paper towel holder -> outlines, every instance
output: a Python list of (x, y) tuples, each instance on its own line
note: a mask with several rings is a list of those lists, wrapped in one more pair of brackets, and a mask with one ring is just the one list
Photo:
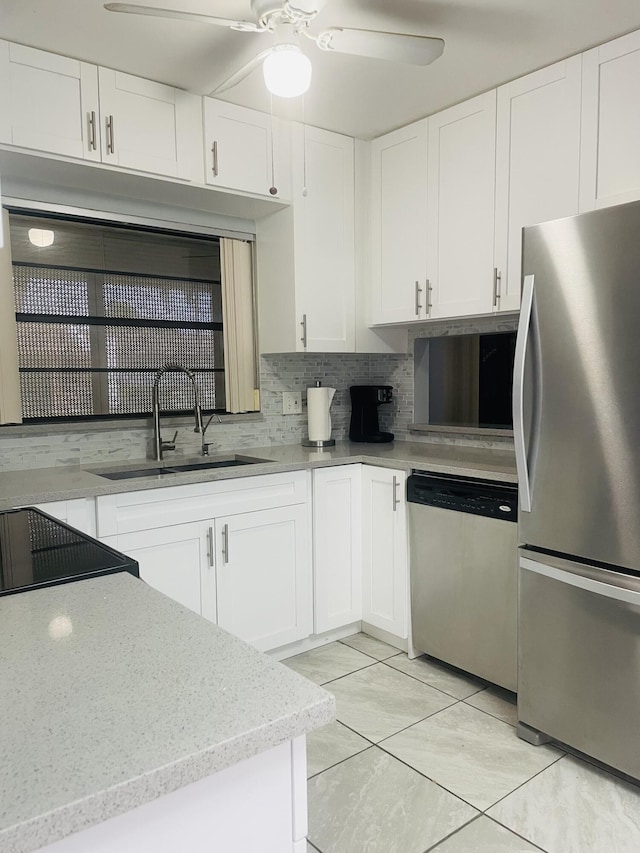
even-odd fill
[[(307, 437), (300, 442), (303, 447), (308, 447), (321, 450), (325, 448), (332, 447), (336, 445), (335, 439), (331, 438), (324, 440), (312, 441)], [(315, 387), (321, 387), (322, 385), (321, 381), (317, 380), (314, 384)]]

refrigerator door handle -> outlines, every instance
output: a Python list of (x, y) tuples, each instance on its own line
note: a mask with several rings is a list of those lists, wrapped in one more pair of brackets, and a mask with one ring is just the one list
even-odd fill
[[(521, 556), (520, 563), (521, 568), (588, 592), (636, 606), (640, 606), (640, 592), (614, 585), (608, 582), (599, 581), (582, 575), (557, 568), (548, 564), (544, 564)], [(610, 573), (601, 570), (604, 578)], [(591, 574), (598, 570), (590, 569)]]
[(524, 277), (521, 309), (518, 328), (514, 364), (513, 391), (513, 418), (516, 466), (519, 488), (519, 511), (524, 512), (531, 512), (531, 497), (526, 444), (524, 432), (524, 382), (527, 347), (530, 330), (534, 295), (534, 275), (529, 275)]

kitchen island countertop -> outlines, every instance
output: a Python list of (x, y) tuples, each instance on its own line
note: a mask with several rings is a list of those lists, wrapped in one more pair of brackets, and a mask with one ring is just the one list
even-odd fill
[(0, 598), (0, 786), (0, 849), (6, 853), (24, 853), (128, 811), (328, 723), (335, 717), (335, 701), (329, 693), (125, 573)]
[[(437, 473), (480, 478), (512, 483), (517, 482), (514, 451), (458, 445), (398, 441), (388, 444), (366, 444), (343, 441), (326, 450), (316, 450), (293, 444), (262, 447), (239, 447), (236, 452), (244, 456), (262, 460), (256, 464), (172, 474), (162, 476), (112, 480), (100, 476), (100, 472), (158, 466), (158, 462), (147, 460), (128, 460), (106, 464), (19, 470), (0, 472), (0, 510), (55, 501), (152, 489), (170, 486), (337, 465), (362, 463), (409, 471), (413, 469)], [(175, 456), (164, 461), (165, 465), (207, 461), (201, 457), (189, 458)], [(219, 453), (214, 456), (228, 457), (232, 454)]]

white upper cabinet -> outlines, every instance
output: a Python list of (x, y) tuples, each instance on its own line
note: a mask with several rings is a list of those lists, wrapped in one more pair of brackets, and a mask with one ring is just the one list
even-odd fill
[(294, 201), (294, 226), (296, 245), (296, 262), (297, 302), (303, 325), (303, 347), (310, 352), (350, 352), (355, 348), (355, 258), (354, 233), (354, 138), (310, 127), (295, 125), (292, 145), (292, 158)]
[(202, 181), (202, 163), (200, 98), (178, 89), (108, 69), (15, 44), (0, 41), (0, 141), (25, 148), (144, 171), (163, 176)]
[(199, 147), (194, 150), (194, 141), (200, 137), (199, 113), (200, 99), (186, 92), (158, 83), (105, 68), (99, 68), (99, 83), (102, 149), (102, 158), (105, 163), (178, 178), (202, 180), (200, 174), (194, 174), (193, 161)]
[(494, 250), (496, 94), (494, 90), (439, 113), (429, 118), (428, 238), (427, 242), (429, 290), (427, 301), (433, 303), (430, 316), (443, 318), (490, 313), (493, 306)]
[(221, 101), (204, 97), (205, 175), (207, 184), (268, 196), (269, 190), (277, 179), (272, 172), (272, 141), (270, 115)]
[(500, 87), (497, 92), (495, 249), (496, 285), (493, 295), (493, 309), (501, 311), (517, 310), (520, 304), (522, 228), (528, 226), (578, 213), (582, 60), (578, 55)]
[(372, 141), (371, 148), (371, 198), (372, 220), (371, 238), (372, 260), (372, 284), (371, 319), (373, 323), (407, 322), (428, 317), (426, 285), (427, 271), (426, 237), (427, 231), (427, 120), (422, 120)]
[(640, 199), (640, 111), (638, 107), (640, 92), (640, 31), (622, 37), (583, 54), (582, 146), (581, 155), (580, 212)]
[(97, 124), (99, 108), (97, 66), (20, 45), (0, 41), (0, 141), (4, 143), (83, 159), (100, 160), (100, 142)]
[(355, 352), (355, 249), (354, 226), (354, 139), (324, 130), (294, 125), (292, 137), (293, 197), (292, 206), (256, 222), (257, 282), (261, 352)]

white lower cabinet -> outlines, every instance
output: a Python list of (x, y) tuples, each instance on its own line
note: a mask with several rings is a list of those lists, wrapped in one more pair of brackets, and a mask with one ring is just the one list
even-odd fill
[(314, 633), (318, 634), (362, 620), (362, 544), (361, 465), (344, 465), (313, 470), (313, 549), (314, 571)]
[(137, 561), (140, 569), (140, 577), (152, 587), (197, 613), (216, 622), (215, 578), (210, 565), (211, 541), (213, 521), (199, 521), (191, 523), (172, 525), (158, 529), (144, 530), (107, 537), (103, 537), (103, 541)]
[(34, 505), (39, 509), (57, 519), (91, 536), (96, 536), (95, 498), (79, 498), (52, 502)]
[(408, 567), (406, 513), (406, 473), (369, 465), (362, 468), (362, 548), (363, 621), (402, 639), (408, 637)]
[(97, 509), (98, 534), (103, 541), (138, 561), (141, 578), (149, 585), (264, 651), (303, 639), (312, 633), (311, 545), (308, 494), (310, 472), (293, 472), (98, 497)]
[(312, 629), (311, 564), (307, 504), (289, 506), (215, 519), (215, 553), (218, 619), (218, 625), (263, 651), (297, 641), (309, 635)]

